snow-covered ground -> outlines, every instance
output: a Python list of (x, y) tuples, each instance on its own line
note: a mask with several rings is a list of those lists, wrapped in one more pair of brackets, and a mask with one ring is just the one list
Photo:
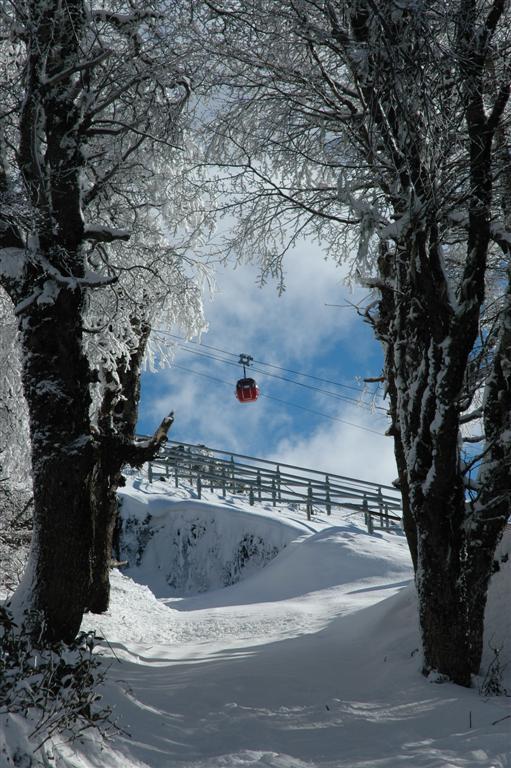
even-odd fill
[[(303, 511), (251, 507), (239, 497), (222, 499), (212, 493), (197, 501), (192, 491), (175, 491), (163, 482), (149, 486), (139, 479), (125, 488), (123, 509), (130, 568), (112, 573), (113, 595), (109, 614), (84, 617), (83, 629), (95, 629), (105, 639), (104, 654), (112, 659), (104, 692), (122, 731), (104, 742), (92, 734), (71, 745), (53, 744), (48, 765), (84, 768), (497, 768), (511, 765), (511, 698), (483, 698), (477, 690), (436, 683), (422, 678), (411, 566), (404, 536), (398, 531), (368, 533), (359, 516), (339, 512), (307, 521)], [(486, 666), (493, 656), (489, 646), (502, 647), (503, 659), (511, 662), (510, 561), (493, 576), (488, 611)], [(182, 565), (187, 572), (184, 579), (171, 574)], [(251, 558), (239, 557), (241, 541)], [(502, 682), (511, 690), (509, 667)], [(217, 586), (235, 579), (242, 579), (228, 587)], [(511, 549), (508, 535), (501, 552)]]

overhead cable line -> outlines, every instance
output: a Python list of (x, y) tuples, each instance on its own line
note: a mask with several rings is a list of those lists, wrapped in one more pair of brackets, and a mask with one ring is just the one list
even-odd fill
[[(365, 401), (356, 399), (342, 394), (325, 390), (319, 387), (292, 379), (254, 367), (250, 369), (257, 373), (289, 383), (347, 402), (371, 408), (371, 404)], [(191, 349), (183, 344), (177, 345), (185, 351), (213, 360), (238, 367), (240, 361), (236, 361), (227, 360), (200, 350)], [(298, 375), (326, 382), (362, 393), (360, 389), (310, 375), (293, 371), (289, 371)], [(254, 360), (256, 363), (277, 369), (285, 372), (289, 370), (279, 366)], [(200, 344), (203, 346), (222, 353), (235, 356), (234, 353), (230, 353), (198, 342), (189, 342), (195, 344)], [(374, 404), (374, 408), (386, 412), (386, 408)], [(181, 338), (164, 331), (156, 331), (179, 339)]]
[[(358, 400), (338, 393), (327, 391), (313, 385), (306, 384), (295, 380), (262, 370), (251, 365), (251, 371), (286, 382), (295, 384), (302, 387), (331, 397), (358, 405), (362, 404), (368, 406), (369, 404), (362, 400)], [(203, 357), (238, 367), (240, 363), (223, 359), (211, 354), (179, 345), (182, 350)], [(386, 409), (379, 406), (375, 406), (377, 409), (386, 411)]]
[[(324, 394), (334, 398), (359, 405), (369, 406), (370, 404), (362, 400), (360, 400), (336, 393), (331, 392), (312, 385), (310, 385), (281, 376), (277, 374), (273, 374), (254, 367), (252, 367), (251, 370), (283, 381), (295, 384), (304, 388)], [(386, 411), (384, 407), (375, 405), (375, 409)]]
[[(293, 403), (291, 403), (267, 394), (261, 393), (260, 396), (307, 412), (330, 420), (335, 421), (381, 436), (385, 436), (384, 433), (356, 423), (336, 417)], [(186, 372), (217, 382), (227, 385), (232, 386), (232, 382), (225, 381), (216, 377), (193, 370), (177, 364), (173, 364), (173, 367)]]
[[(360, 388), (320, 377), (310, 374), (283, 367), (272, 363), (268, 363), (254, 359), (254, 363), (268, 367), (277, 369), (287, 373), (313, 379), (320, 382), (330, 384), (355, 391), (360, 393)], [(213, 351), (236, 358), (236, 361), (239, 357), (239, 353), (235, 353), (197, 341), (191, 341), (167, 331), (154, 328), (154, 332), (162, 333), (187, 344), (202, 346)]]

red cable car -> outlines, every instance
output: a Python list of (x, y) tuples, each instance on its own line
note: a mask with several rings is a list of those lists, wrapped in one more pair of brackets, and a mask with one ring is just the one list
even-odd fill
[(250, 356), (244, 354), (240, 354), (240, 363), (243, 367), (243, 371), (244, 377), (237, 381), (235, 393), (239, 402), (243, 403), (256, 401), (259, 395), (260, 391), (255, 380), (252, 378), (246, 376), (246, 366), (249, 366), (253, 358)]
[(235, 391), (237, 399), (242, 403), (247, 402), (252, 402), (258, 399), (260, 390), (253, 378), (244, 377), (237, 382)]

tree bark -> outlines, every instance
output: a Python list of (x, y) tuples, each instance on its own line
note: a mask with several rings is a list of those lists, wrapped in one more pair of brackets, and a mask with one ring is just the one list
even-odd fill
[(23, 381), (29, 412), (31, 434), (34, 498), (34, 517), (31, 583), (25, 585), (13, 601), (38, 613), (41, 620), (36, 631), (49, 641), (63, 640), (71, 641), (77, 634), (87, 602), (91, 576), (92, 521), (90, 503), (90, 490), (93, 465), (93, 448), (89, 427), (89, 368), (81, 345), (81, 296), (79, 291), (61, 289), (53, 303), (33, 305), (21, 321), (21, 339), (23, 350)]
[(88, 609), (94, 613), (101, 613), (108, 610), (110, 597), (110, 585), (109, 572), (112, 555), (112, 542), (118, 511), (117, 491), (122, 481), (122, 461), (115, 457), (108, 457), (104, 455), (95, 462), (92, 498), (94, 508), (94, 528), (92, 573), (88, 601)]
[(473, 671), (470, 659), (469, 648), (468, 616), (466, 604), (466, 585), (463, 576), (463, 565), (464, 539), (462, 526), (465, 505), (463, 494), (456, 491), (441, 498), (425, 500), (420, 508), (414, 510), (418, 521), (418, 564), (416, 578), (423, 649), (424, 674), (434, 671), (447, 676), (454, 682), (466, 686), (470, 685), (470, 676)]
[(382, 245), (378, 262), (378, 267), (382, 280), (380, 289), (381, 293), (378, 318), (368, 317), (373, 327), (376, 337), (383, 346), (384, 354), (385, 381), (387, 382), (387, 394), (390, 402), (389, 415), (391, 422), (391, 426), (387, 434), (393, 437), (395, 458), (398, 471), (399, 488), (402, 498), (402, 521), (415, 573), (417, 569), (417, 532), (415, 519), (410, 508), (410, 495), (405, 452), (404, 450), (398, 414), (398, 393), (396, 383), (396, 367), (394, 351), (394, 342), (391, 331), (396, 310), (396, 303), (392, 286), (395, 279), (395, 266), (392, 254), (388, 253), (386, 248)]

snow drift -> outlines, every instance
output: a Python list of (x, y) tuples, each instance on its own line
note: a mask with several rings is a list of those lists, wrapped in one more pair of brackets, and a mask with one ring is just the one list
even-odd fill
[(161, 491), (154, 493), (154, 488), (139, 480), (131, 481), (121, 493), (121, 524), (118, 554), (120, 559), (128, 561), (128, 566), (124, 572), (138, 582), (147, 585), (156, 597), (182, 596), (195, 594), (231, 585), (257, 572), (294, 539), (308, 529), (305, 524), (282, 519), (260, 510), (256, 513), (242, 504), (213, 504), (201, 500), (181, 499), (179, 493), (173, 496), (168, 495), (171, 486), (163, 481), (154, 484)]

